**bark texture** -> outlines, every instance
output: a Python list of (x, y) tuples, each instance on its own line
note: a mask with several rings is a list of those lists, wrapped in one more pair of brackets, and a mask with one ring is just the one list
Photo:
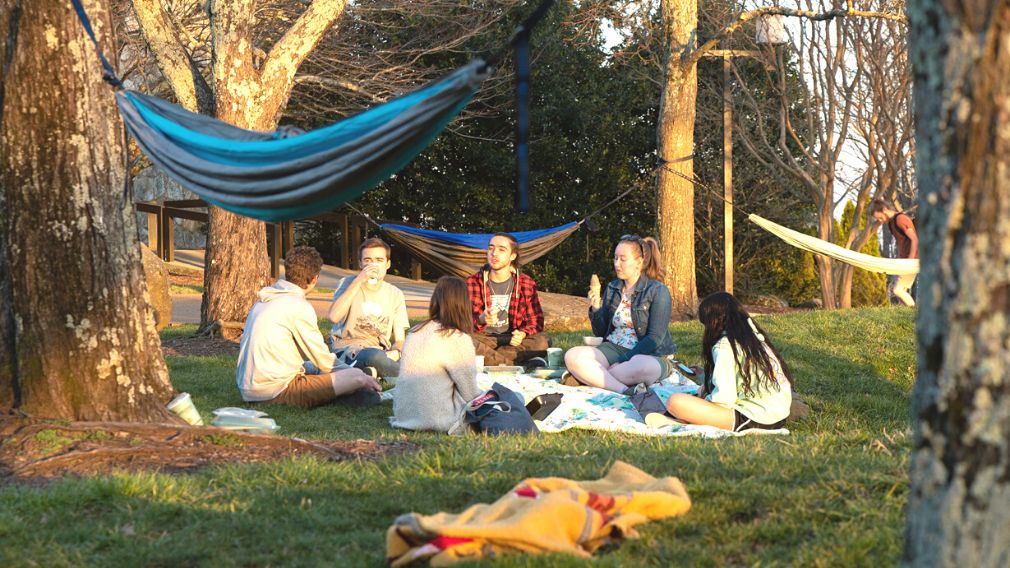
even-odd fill
[(908, 566), (1010, 566), (1010, 421), (1010, 81), (1010, 1), (940, 2), (909, 0), (910, 46), (914, 68), (917, 126), (921, 262), (918, 327), (918, 377), (913, 397), (913, 412), (916, 428), (910, 471), (911, 478), (904, 563)]
[[(0, 0), (0, 21), (8, 36), (0, 77), (0, 254), (0, 405), (38, 417), (75, 420), (170, 421), (172, 416), (164, 407), (172, 393), (144, 281), (133, 211), (122, 195), (125, 172), (123, 130), (110, 88), (102, 82), (99, 61), (69, 3)], [(83, 2), (106, 53), (113, 52), (111, 16), (104, 0), (88, 0)]]
[[(324, 33), (344, 11), (347, 0), (313, 0), (259, 63), (254, 56), (259, 48), (253, 43), (257, 4), (254, 0), (212, 0), (207, 4), (210, 15), (213, 89), (211, 105), (198, 104), (202, 113), (213, 107), (217, 118), (243, 128), (268, 131), (275, 129), (289, 98), (297, 69), (316, 46)], [(264, 223), (210, 207), (205, 272), (205, 291), (201, 308), (201, 327), (205, 329), (215, 321), (244, 321), (261, 287), (269, 283), (270, 275)], [(156, 54), (160, 68), (181, 102), (194, 111), (204, 83), (198, 69), (191, 65), (187, 50), (172, 19), (167, 17), (156, 0), (133, 0), (133, 5), (150, 47)]]
[(664, 165), (657, 177), (657, 229), (662, 252), (662, 262), (667, 274), (664, 280), (671, 294), (674, 312), (694, 314), (697, 304), (697, 290), (695, 268), (694, 181), (693, 159), (697, 88), (697, 61), (685, 60), (682, 55), (691, 51), (697, 29), (697, 2), (693, 0), (662, 0), (662, 21), (665, 44), (668, 48), (664, 65), (664, 77), (657, 131), (657, 145), (660, 162)]

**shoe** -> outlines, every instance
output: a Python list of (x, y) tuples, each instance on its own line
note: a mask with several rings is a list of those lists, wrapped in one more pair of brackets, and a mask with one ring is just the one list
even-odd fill
[(373, 390), (366, 388), (362, 388), (342, 396), (336, 399), (334, 403), (354, 407), (371, 407), (381, 404), (381, 395)]
[(577, 380), (569, 371), (565, 371), (562, 375), (559, 381), (560, 384), (566, 386), (577, 387), (582, 386), (582, 383)]
[(537, 368), (544, 368), (548, 367), (547, 361), (541, 357), (533, 357), (526, 361), (524, 365), (528, 371)]
[(644, 383), (640, 383), (629, 387), (624, 390), (622, 394), (628, 396), (632, 396), (636, 394), (644, 393), (648, 391), (648, 386)]

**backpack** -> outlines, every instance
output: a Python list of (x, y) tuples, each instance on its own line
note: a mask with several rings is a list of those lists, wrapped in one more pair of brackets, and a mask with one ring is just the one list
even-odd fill
[(465, 410), (464, 421), (476, 432), (492, 435), (503, 434), (540, 434), (539, 430), (534, 423), (521, 395), (496, 382), (489, 391), (468, 404)]
[(897, 221), (898, 217), (903, 215), (909, 219), (912, 223), (917, 236), (918, 236), (919, 230), (916, 220), (916, 217), (906, 212), (899, 212), (888, 221), (889, 229), (893, 225), (892, 234), (899, 233), (907, 239), (908, 235), (898, 226)]

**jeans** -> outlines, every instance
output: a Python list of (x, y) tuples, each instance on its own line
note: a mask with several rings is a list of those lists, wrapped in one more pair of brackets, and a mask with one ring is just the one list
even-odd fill
[(894, 285), (893, 293), (905, 306), (915, 306), (915, 301), (911, 295), (910, 291), (916, 280), (917, 274), (911, 274), (907, 275), (903, 275), (898, 277)]
[(391, 377), (398, 377), (400, 365), (398, 361), (394, 361), (390, 359), (384, 350), (376, 348), (364, 348), (357, 354), (355, 367), (360, 368), (368, 366), (375, 368), (381, 378)]

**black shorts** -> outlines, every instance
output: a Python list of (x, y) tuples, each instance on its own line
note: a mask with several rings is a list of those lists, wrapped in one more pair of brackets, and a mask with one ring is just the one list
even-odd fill
[(751, 429), (774, 430), (782, 428), (787, 420), (784, 419), (773, 424), (764, 424), (756, 422), (744, 415), (738, 410), (734, 410), (734, 423), (733, 432), (740, 432)]

